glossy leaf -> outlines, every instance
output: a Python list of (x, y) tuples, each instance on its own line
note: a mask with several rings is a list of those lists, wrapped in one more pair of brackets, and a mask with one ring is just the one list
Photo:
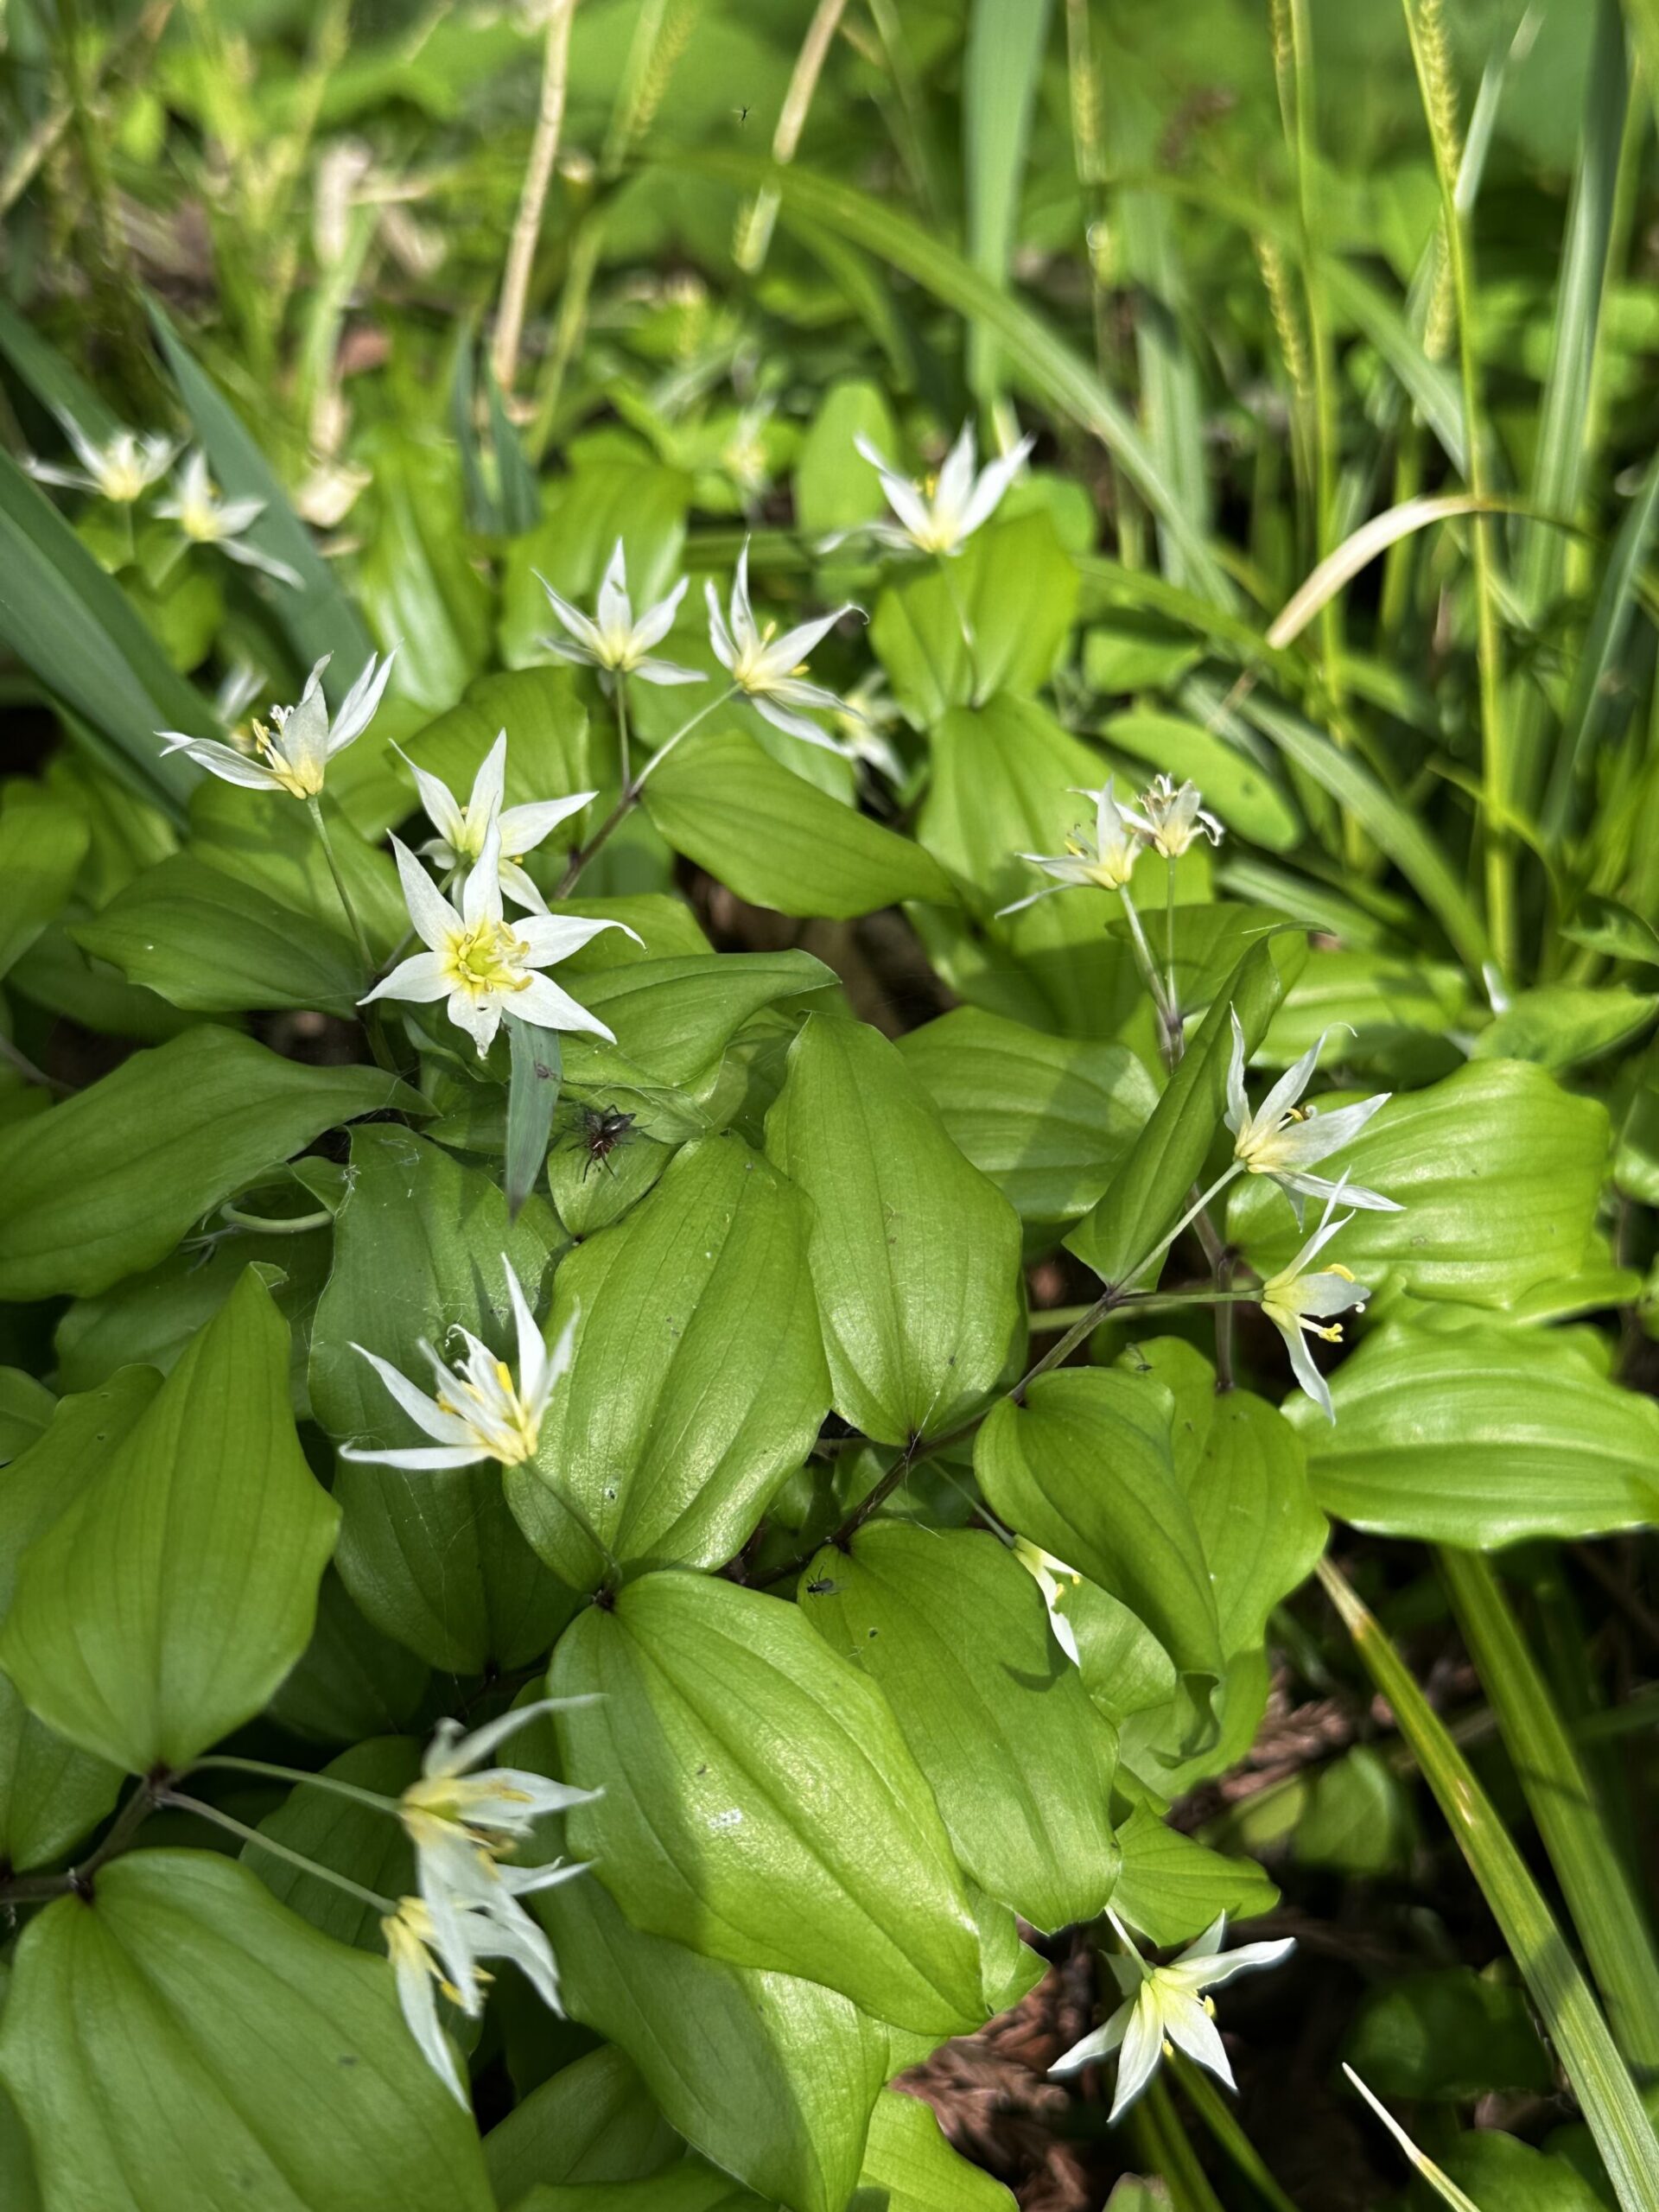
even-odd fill
[(814, 1016), (791, 1048), (786, 1085), (767, 1119), (767, 1150), (816, 1208), (808, 1248), (837, 1412), (874, 1440), (893, 1444), (944, 1433), (995, 1383), (1010, 1351), (1018, 1321), (1019, 1219), (1006, 1199), (956, 1148), (933, 1107), (893, 1046), (869, 1027)]
[(636, 2067), (620, 2048), (607, 2044), (565, 2067), (529, 2091), (489, 2132), (483, 2145), (491, 2183), (499, 2206), (514, 2208), (526, 2191), (538, 2183), (620, 2183), (641, 2179), (670, 2165), (683, 2155), (683, 2141), (658, 2109)]
[(68, 807), (52, 803), (21, 804), (13, 800), (0, 810), (0, 979), (5, 976), (48, 923), (56, 918), (68, 896), (88, 847), (91, 831), (84, 817)]
[(886, 2088), (878, 2096), (872, 2115), (864, 2167), (846, 2212), (1014, 2212), (1014, 2199), (1003, 2185), (953, 2149), (943, 2133), (932, 2107), (917, 2096)]
[(934, 1802), (884, 1699), (868, 1681), (828, 1650), (792, 1607), (726, 1581), (669, 1572), (626, 1585), (611, 1610), (588, 1610), (559, 1643), (550, 1681), (554, 1695), (600, 1697), (557, 1714), (563, 1768), (607, 1794), (569, 1815), (569, 1839), (634, 1924), (736, 1963), (819, 1980), (898, 2025), (951, 2033), (981, 2018), (979, 1939)]
[(0, 2034), (0, 2077), (30, 2117), (45, 2212), (84, 2212), (93, 2204), (143, 2212), (217, 2212), (228, 2203), (327, 2206), (330, 2212), (380, 2212), (391, 2199), (404, 2212), (492, 2212), (481, 2152), (472, 2126), (421, 2056), (398, 2015), (389, 1967), (327, 1940), (274, 1901), (249, 1871), (211, 1852), (137, 1852), (102, 1870), (92, 1903), (71, 1897), (54, 1904), (25, 1930)]
[(1112, 1910), (1155, 1946), (1185, 1943), (1197, 1937), (1224, 1912), (1235, 1921), (1268, 1911), (1278, 1902), (1279, 1891), (1266, 1872), (1252, 1860), (1224, 1855), (1161, 1821), (1146, 1807), (1138, 1807), (1118, 1831), (1122, 1860)]
[(731, 1135), (702, 1139), (675, 1154), (653, 1192), (620, 1224), (594, 1236), (559, 1268), (550, 1333), (576, 1321), (572, 1370), (551, 1408), (536, 1460), (507, 1474), (507, 1496), (521, 1524), (543, 1556), (573, 1587), (594, 1587), (613, 1564), (626, 1573), (652, 1566), (717, 1567), (741, 1549), (783, 1478), (803, 1462), (829, 1406), (830, 1391), (807, 1255), (809, 1211), (800, 1194), (765, 1159)]
[(257, 1276), (251, 1270), (93, 1479), (24, 1553), (0, 1642), (0, 1660), (33, 1711), (73, 1744), (138, 1774), (159, 1765), (176, 1770), (257, 1713), (304, 1649), (315, 1617), (317, 1584), (333, 1548), (340, 1513), (308, 1468), (289, 1411), (287, 1331)]
[(293, 1155), (327, 1128), (385, 1107), (418, 1108), (418, 1096), (393, 1077), (367, 1066), (318, 1068), (293, 1062), (227, 1030), (202, 1026), (152, 1051), (136, 1053), (109, 1075), (42, 1115), (0, 1135), (0, 1299), (35, 1299), (62, 1292), (92, 1294), (162, 1259), (192, 1225), (258, 1173)]
[(1075, 613), (1078, 576), (1047, 515), (1039, 512), (991, 525), (973, 536), (957, 556), (888, 585), (876, 606), (869, 639), (909, 720), (931, 729), (952, 708), (982, 705), (998, 693), (1034, 694), (1052, 676)]

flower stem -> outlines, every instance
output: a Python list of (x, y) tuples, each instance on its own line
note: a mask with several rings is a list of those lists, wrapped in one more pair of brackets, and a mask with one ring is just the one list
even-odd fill
[(217, 1769), (254, 1775), (290, 1783), (296, 1786), (311, 1787), (394, 1814), (399, 1810), (397, 1800), (334, 1777), (312, 1770), (296, 1770), (277, 1764), (238, 1756), (221, 1754), (205, 1757), (195, 1761), (191, 1770)]
[(227, 1204), (220, 1208), (220, 1218), (235, 1226), (253, 1233), (272, 1236), (296, 1235), (328, 1226), (334, 1217), (326, 1209), (289, 1217), (270, 1218), (249, 1214)]
[(636, 777), (625, 784), (617, 804), (591, 839), (572, 855), (554, 895), (561, 899), (569, 895), (586, 868), (638, 804), (646, 779), (686, 735), (734, 696), (738, 686), (728, 687), (676, 730), (645, 763)]
[(1176, 860), (1171, 855), (1166, 861), (1166, 991), (1168, 1022), (1173, 1036), (1180, 1027), (1179, 1004), (1175, 975)]
[(630, 748), (626, 682), (626, 672), (619, 668), (615, 678), (615, 709), (618, 730), (620, 784), (623, 790), (626, 790), (631, 780)]
[(1299, 2212), (1299, 2208), (1278, 2184), (1236, 2116), (1204, 2071), (1178, 2050), (1170, 2062), (1174, 2077), (1214, 2141), (1272, 2212)]
[(214, 1806), (169, 1789), (158, 1793), (158, 1803), (197, 1815), (302, 1871), (342, 1891), (385, 1917), (397, 1910), (396, 1902), (358, 1884), (336, 1871), (307, 1857), (240, 1821)]
[[(376, 971), (375, 959), (359, 915), (340, 870), (318, 794), (310, 794), (306, 802), (342, 909), (346, 916), (363, 969), (365, 986), (372, 983)], [(371, 1007), (363, 1016), (364, 1027), (376, 1063), (389, 1073), (397, 1073), (396, 1065), (386, 1045), (378, 1004)]]

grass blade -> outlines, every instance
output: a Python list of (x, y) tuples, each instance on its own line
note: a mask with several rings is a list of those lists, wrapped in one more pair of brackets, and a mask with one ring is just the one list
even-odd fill
[[(972, 0), (963, 64), (963, 161), (969, 257), (978, 272), (1000, 290), (1006, 287), (1014, 241), (1035, 98), (1047, 39), (1051, 0)], [(988, 325), (976, 321), (969, 333), (969, 379), (982, 409), (992, 409), (1000, 389), (999, 347)]]
[(536, 1183), (546, 1157), (550, 1132), (561, 1084), (562, 1055), (558, 1033), (537, 1027), (508, 1014), (506, 1021), (512, 1054), (505, 1139), (505, 1185), (510, 1217), (516, 1217)]
[(1469, 1766), (1380, 1624), (1336, 1568), (1325, 1560), (1318, 1569), (1322, 1584), (1347, 1628), (1367, 1672), (1387, 1700), (1512, 1953), (1567, 2074), (1624, 2212), (1651, 2212), (1659, 2202), (1659, 2142), (1593, 1997), (1515, 1844)]
[(1442, 1548), (1439, 1560), (1462, 1635), (1498, 1719), (1500, 1729), (1607, 2007), (1611, 2027), (1628, 2062), (1643, 2071), (1659, 2071), (1659, 1959), (1624, 1866), (1613, 1848), (1584, 1769), (1490, 1560), (1477, 1554)]

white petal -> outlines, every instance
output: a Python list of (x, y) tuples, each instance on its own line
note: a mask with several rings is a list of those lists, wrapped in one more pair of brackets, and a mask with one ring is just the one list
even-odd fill
[(515, 925), (519, 935), (531, 949), (531, 960), (537, 967), (557, 963), (569, 957), (606, 930), (619, 929), (638, 944), (644, 944), (637, 932), (629, 926), (613, 919), (595, 919), (565, 914), (533, 916)]
[(528, 987), (516, 996), (513, 1010), (524, 1020), (543, 1028), (563, 1032), (582, 1032), (594, 1034), (614, 1044), (614, 1034), (610, 1028), (545, 976), (535, 976)]
[(1204, 1986), (1212, 1989), (1224, 1986), (1241, 1974), (1273, 1968), (1283, 1962), (1295, 1950), (1295, 1938), (1287, 1938), (1243, 1945), (1224, 1954), (1216, 1961), (1216, 1970), (1205, 1974)]
[(761, 694), (753, 696), (752, 704), (768, 722), (785, 734), (834, 752), (841, 749), (836, 741), (816, 724), (801, 715), (791, 712), (779, 703), (775, 697)]
[(1130, 2104), (1144, 2091), (1156, 2071), (1161, 2055), (1163, 2035), (1161, 2020), (1154, 2004), (1145, 1992), (1133, 2002), (1132, 2015), (1125, 2032), (1120, 2058), (1116, 2094), (1109, 2118), (1114, 2125)]
[(730, 605), (732, 637), (744, 651), (753, 651), (759, 643), (759, 632), (753, 619), (748, 577), (749, 541), (746, 538), (736, 565)]
[(547, 1361), (546, 1347), (541, 1332), (511, 1261), (503, 1254), (503, 1262), (515, 1322), (518, 1363), (518, 1394), (523, 1401), (533, 1403), (542, 1393)]
[(690, 577), (683, 577), (666, 597), (645, 611), (632, 626), (632, 641), (635, 652), (645, 652), (661, 641), (671, 629), (679, 607), (689, 587)]
[(372, 654), (346, 695), (338, 715), (334, 718), (328, 747), (331, 757), (354, 741), (368, 725), (381, 702), (398, 651), (395, 645), (376, 669), (378, 656)]
[(1009, 453), (991, 461), (981, 474), (967, 502), (961, 519), (960, 537), (965, 538), (982, 526), (995, 511), (1020, 469), (1034, 442), (1031, 436), (1023, 437)]
[(846, 614), (861, 611), (850, 604), (838, 607), (827, 615), (797, 626), (772, 640), (766, 646), (763, 658), (766, 670), (785, 678), (808, 658), (814, 648)]
[(480, 842), (486, 825), (500, 813), (504, 791), (507, 743), (505, 730), (502, 729), (478, 769), (467, 803), (466, 816), (469, 844)]
[(1065, 2077), (1116, 2050), (1123, 2040), (1134, 2008), (1133, 2000), (1120, 2005), (1106, 2022), (1096, 2028), (1061, 2056), (1048, 2069), (1052, 2077)]
[(413, 773), (423, 810), (449, 849), (450, 864), (465, 842), (465, 823), (462, 810), (448, 785), (434, 773), (424, 769), (394, 743), (392, 748)]
[(470, 2097), (452, 2046), (442, 2026), (438, 2014), (433, 1979), (422, 1959), (399, 1950), (392, 1958), (397, 1997), (405, 2023), (422, 2053), (470, 2117), (472, 2109)]
[(404, 1471), (431, 1471), (458, 1469), (475, 1465), (488, 1456), (481, 1444), (475, 1442), (466, 1446), (417, 1447), (378, 1450), (348, 1446), (340, 1446), (339, 1457), (350, 1461), (387, 1465)]
[(632, 610), (626, 586), (625, 546), (622, 539), (619, 537), (601, 583), (597, 597), (597, 629), (605, 639), (629, 633), (632, 627)]
[(544, 898), (534, 881), (516, 861), (505, 861), (500, 863), (498, 874), (504, 899), (512, 899), (523, 907), (533, 912), (544, 914), (548, 911)]
[(973, 487), (976, 452), (975, 426), (971, 418), (964, 423), (939, 472), (934, 499), (935, 518), (955, 525), (952, 535), (957, 538), (966, 534), (962, 522)]
[(1230, 2088), (1236, 2088), (1230, 2066), (1217, 2026), (1200, 2000), (1194, 1999), (1184, 1999), (1173, 1992), (1165, 1992), (1162, 2008), (1162, 2023), (1168, 2038), (1190, 2058), (1204, 2067)]
[(563, 798), (521, 804), (504, 810), (500, 816), (502, 851), (518, 858), (537, 847), (561, 823), (577, 814), (598, 795), (591, 790)]
[(710, 646), (717, 659), (728, 671), (732, 670), (737, 657), (736, 645), (722, 613), (715, 585), (711, 580), (705, 582), (705, 595), (709, 620)]
[(699, 683), (708, 680), (705, 673), (653, 657), (648, 657), (637, 663), (630, 673), (639, 680), (656, 686), (665, 687)]
[(1274, 1142), (1289, 1165), (1312, 1164), (1344, 1147), (1354, 1139), (1392, 1095), (1384, 1093), (1326, 1113), (1311, 1112), (1306, 1119), (1282, 1130)]
[(436, 952), (463, 930), (462, 918), (440, 893), (417, 860), (395, 836), (391, 839), (411, 924), (423, 941)]
[(285, 787), (268, 769), (232, 747), (213, 740), (190, 738), (176, 733), (159, 733), (167, 739), (168, 753), (184, 752), (190, 759), (223, 780), (248, 788), (280, 791)]
[(480, 1058), (486, 1057), (499, 1027), (502, 1012), (499, 1000), (492, 998), (475, 1001), (464, 991), (452, 993), (446, 1009), (450, 1021), (471, 1036)]
[(602, 652), (603, 641), (598, 628), (591, 619), (555, 591), (537, 570), (536, 578), (541, 584), (557, 618), (570, 634), (590, 656)]
[(1326, 1201), (1338, 1195), (1351, 1207), (1358, 1211), (1401, 1211), (1405, 1210), (1398, 1202), (1351, 1181), (1345, 1175), (1338, 1181), (1297, 1171), (1275, 1170), (1273, 1177), (1289, 1195), (1298, 1193)]
[(503, 912), (499, 869), (502, 849), (499, 817), (489, 823), (476, 864), (470, 871), (461, 895), (461, 914), (469, 927), (486, 920), (500, 922)]
[(429, 1003), (445, 996), (451, 986), (442, 957), (435, 951), (428, 951), (406, 957), (358, 1002), (364, 1005), (380, 998), (396, 999), (412, 1003)]
[(423, 1433), (446, 1446), (457, 1446), (474, 1441), (469, 1426), (459, 1416), (447, 1412), (386, 1360), (354, 1342), (352, 1347), (371, 1363), (397, 1405)]
[(1336, 1419), (1328, 1384), (1314, 1362), (1306, 1336), (1300, 1327), (1285, 1325), (1274, 1320), (1285, 1341), (1297, 1380), (1303, 1390), (1333, 1425)]
[(289, 712), (276, 734), (276, 742), (281, 753), (308, 784), (321, 785), (331, 749), (327, 705), (321, 691), (308, 686), (298, 704)]

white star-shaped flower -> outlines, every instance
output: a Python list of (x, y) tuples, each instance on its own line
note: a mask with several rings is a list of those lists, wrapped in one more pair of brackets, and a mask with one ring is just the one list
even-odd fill
[(1160, 773), (1140, 797), (1141, 813), (1126, 817), (1157, 851), (1169, 860), (1180, 857), (1201, 835), (1217, 846), (1224, 833), (1222, 823), (1201, 807), (1201, 792), (1189, 779), (1177, 787), (1168, 775)]
[(542, 843), (559, 824), (580, 812), (596, 795), (590, 790), (564, 798), (503, 807), (507, 738), (504, 728), (478, 770), (466, 807), (461, 807), (445, 783), (397, 749), (416, 778), (424, 810), (439, 835), (419, 849), (449, 880), (449, 890), (459, 894), (469, 869), (480, 859), (492, 823), (499, 823), (501, 855), (498, 872), (503, 893), (532, 912), (547, 913), (543, 896), (520, 865), (523, 855)]
[(1069, 2050), (1049, 2069), (1055, 2077), (1071, 2074), (1121, 2048), (1116, 2093), (1109, 2118), (1115, 2123), (1150, 2082), (1167, 2049), (1173, 2044), (1230, 2088), (1236, 2087), (1205, 1993), (1249, 1972), (1276, 1966), (1294, 1949), (1294, 1939), (1246, 1945), (1224, 1955), (1225, 1915), (1168, 1966), (1149, 1967), (1139, 1956), (1108, 1958), (1125, 2000), (1108, 2020)]
[(553, 1031), (585, 1032), (614, 1043), (613, 1031), (538, 969), (570, 956), (604, 929), (620, 928), (638, 944), (638, 933), (620, 922), (534, 913), (505, 922), (499, 872), (500, 822), (491, 824), (477, 863), (468, 872), (458, 909), (442, 895), (407, 848), (392, 840), (411, 924), (428, 950), (403, 960), (359, 1004), (386, 996), (423, 1004), (447, 998), (448, 1018), (472, 1036), (480, 1057), (487, 1052), (505, 1013), (514, 1013), (528, 1024)]
[(537, 575), (555, 613), (569, 635), (569, 641), (547, 637), (542, 642), (560, 658), (614, 674), (632, 675), (649, 683), (668, 687), (706, 681), (702, 673), (655, 657), (652, 650), (669, 633), (690, 581), (683, 577), (668, 596), (634, 617), (627, 588), (624, 543), (619, 537), (599, 590), (595, 619), (584, 615)]
[(1328, 1342), (1341, 1342), (1344, 1331), (1331, 1317), (1363, 1305), (1371, 1291), (1338, 1264), (1309, 1273), (1310, 1265), (1328, 1242), (1353, 1219), (1351, 1212), (1333, 1222), (1333, 1210), (1346, 1190), (1341, 1183), (1327, 1203), (1321, 1224), (1283, 1269), (1262, 1284), (1261, 1306), (1285, 1340), (1297, 1379), (1306, 1394), (1334, 1423), (1335, 1415), (1328, 1384), (1313, 1361), (1306, 1338), (1312, 1333)]
[(169, 753), (180, 751), (224, 780), (250, 788), (279, 790), (302, 799), (315, 798), (323, 789), (327, 762), (360, 735), (373, 717), (387, 683), (397, 648), (381, 662), (372, 654), (332, 720), (320, 684), (332, 655), (325, 655), (315, 664), (298, 705), (271, 707), (271, 728), (257, 720), (252, 723), (252, 750), (172, 731), (157, 732)]
[(1098, 791), (1070, 786), (1072, 794), (1095, 802), (1096, 821), (1092, 837), (1080, 826), (1066, 842), (1066, 852), (1055, 855), (1021, 853), (1019, 856), (1055, 880), (1041, 889), (1000, 910), (998, 918), (1018, 912), (1065, 888), (1089, 887), (1121, 891), (1128, 884), (1144, 845), (1135, 829), (1133, 817), (1117, 804), (1110, 777)]
[(550, 1351), (516, 1274), (504, 1254), (503, 1263), (515, 1321), (518, 1369), (516, 1380), (510, 1367), (464, 1327), (451, 1332), (463, 1342), (464, 1356), (451, 1367), (429, 1342), (420, 1346), (437, 1380), (436, 1395), (429, 1395), (387, 1361), (357, 1344), (353, 1346), (374, 1369), (397, 1404), (435, 1443), (431, 1446), (377, 1450), (343, 1446), (341, 1457), (416, 1471), (461, 1468), (489, 1458), (505, 1466), (521, 1465), (536, 1452), (540, 1427), (554, 1390), (569, 1368), (575, 1316)]
[(894, 548), (946, 558), (957, 554), (969, 536), (988, 520), (1020, 469), (1035, 441), (1029, 435), (976, 474), (976, 448), (975, 425), (966, 422), (933, 482), (920, 486), (899, 474), (872, 442), (861, 434), (854, 440), (859, 454), (877, 470), (885, 495), (898, 520), (871, 525), (871, 534)]
[(729, 605), (729, 623), (722, 613), (713, 581), (705, 585), (711, 647), (735, 687), (744, 692), (766, 720), (783, 732), (834, 752), (842, 750), (840, 742), (799, 711), (808, 707), (838, 717), (848, 711), (845, 702), (824, 687), (803, 680), (806, 657), (846, 613), (861, 611), (849, 605), (774, 637), (774, 625), (760, 631), (753, 618), (748, 585), (748, 544), (747, 540), (738, 561)]
[(37, 480), (55, 486), (92, 491), (116, 505), (133, 505), (166, 472), (178, 450), (178, 442), (157, 434), (140, 435), (128, 429), (118, 429), (101, 446), (86, 435), (69, 416), (60, 416), (66, 434), (82, 466), (78, 470), (31, 458), (23, 462), (27, 472)]
[(1024, 1536), (1016, 1535), (1012, 1547), (1015, 1556), (1039, 1586), (1055, 1639), (1074, 1664), (1081, 1663), (1075, 1631), (1062, 1606), (1065, 1586), (1079, 1586), (1084, 1580), (1083, 1574)]
[(1339, 1194), (1350, 1206), (1368, 1211), (1402, 1211), (1397, 1203), (1366, 1188), (1307, 1173), (1306, 1169), (1351, 1143), (1392, 1094), (1383, 1093), (1324, 1115), (1298, 1104), (1312, 1077), (1331, 1030), (1327, 1028), (1308, 1050), (1270, 1089), (1258, 1112), (1251, 1113), (1245, 1085), (1246, 1046), (1243, 1028), (1236, 1012), (1232, 1014), (1233, 1046), (1227, 1081), (1226, 1126), (1235, 1134), (1235, 1160), (1251, 1173), (1269, 1176), (1290, 1196), (1300, 1224), (1305, 1196), (1327, 1201)]
[(188, 455), (175, 480), (173, 494), (155, 503), (156, 515), (178, 522), (182, 535), (192, 543), (215, 547), (230, 559), (258, 570), (290, 587), (298, 587), (302, 580), (293, 568), (241, 540), (243, 535), (264, 511), (267, 502), (258, 498), (222, 499), (213, 483), (205, 454), (198, 449)]

